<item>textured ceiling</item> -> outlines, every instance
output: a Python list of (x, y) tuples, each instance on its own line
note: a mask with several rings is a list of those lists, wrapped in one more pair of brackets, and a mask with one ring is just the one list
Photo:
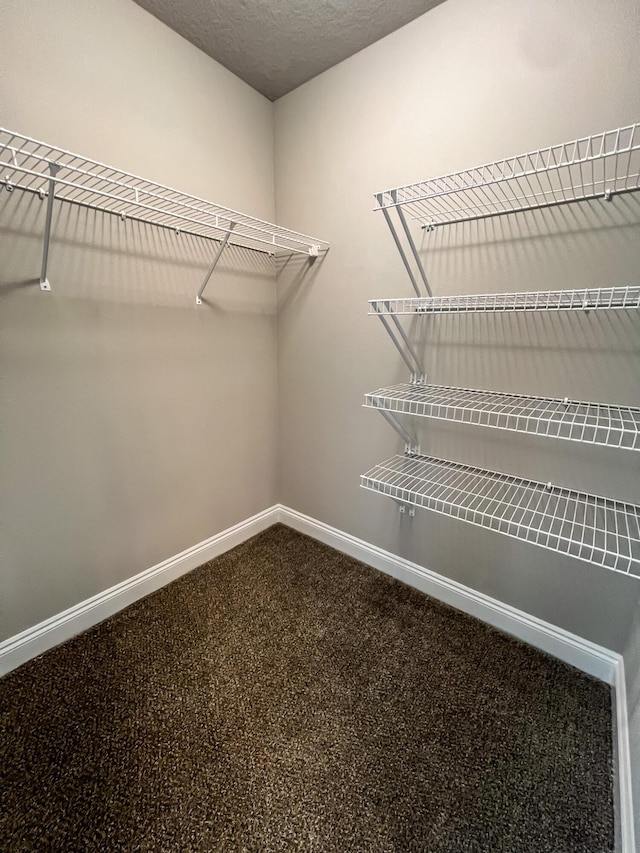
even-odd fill
[(421, 15), (444, 0), (135, 0), (144, 8), (271, 100), (275, 100), (313, 77)]

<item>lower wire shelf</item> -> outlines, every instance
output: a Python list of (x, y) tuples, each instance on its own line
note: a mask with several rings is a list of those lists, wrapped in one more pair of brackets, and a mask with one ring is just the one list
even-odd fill
[(362, 487), (390, 497), (401, 503), (425, 508), (446, 515), (628, 575), (640, 577), (640, 506), (461, 464), (433, 457), (397, 455), (377, 465), (361, 477)]
[(640, 408), (635, 407), (572, 401), (567, 399), (538, 397), (437, 385), (413, 383), (405, 383), (383, 388), (365, 395), (365, 407), (396, 413), (452, 421), (611, 447), (640, 450)]

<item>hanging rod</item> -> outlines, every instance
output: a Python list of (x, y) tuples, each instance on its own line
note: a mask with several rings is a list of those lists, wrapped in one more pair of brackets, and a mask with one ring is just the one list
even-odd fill
[[(222, 248), (228, 244), (274, 255), (295, 253), (314, 258), (329, 249), (328, 242), (293, 231), (107, 165), (7, 129), (0, 128), (0, 183), (9, 191), (19, 189), (35, 193), (43, 200), (47, 197), (47, 213), (41, 282), (42, 289), (51, 289), (46, 275), (53, 200), (62, 201), (146, 224), (217, 241)], [(213, 268), (207, 274), (206, 285)]]

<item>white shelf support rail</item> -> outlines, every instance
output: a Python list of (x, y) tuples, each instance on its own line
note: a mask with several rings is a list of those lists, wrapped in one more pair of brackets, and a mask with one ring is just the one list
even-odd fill
[(421, 456), (395, 456), (376, 466), (361, 477), (361, 487), (388, 496), (397, 502), (427, 509), (521, 540), (640, 579), (640, 506), (487, 470), (433, 457)]
[[(381, 322), (409, 370), (412, 381), (422, 383), (426, 381), (426, 375), (421, 361), (396, 315), (387, 308), (386, 312), (379, 310), (377, 305), (372, 305), (372, 309), (370, 313), (374, 313), (378, 316)], [(385, 312), (390, 317), (400, 338), (398, 338), (384, 315)]]
[[(383, 214), (410, 280), (417, 297), (422, 296), (417, 280), (406, 252), (387, 208), (383, 203), (383, 193), (375, 195)], [(423, 264), (408, 225), (400, 207), (396, 206), (395, 209), (402, 226), (417, 268), (423, 283), (427, 296), (431, 296), (432, 292), (429, 284)]]
[(405, 454), (409, 456), (420, 454), (420, 446), (413, 436), (406, 429), (391, 412), (382, 408), (377, 409), (383, 417), (398, 434), (405, 443)]
[(55, 178), (60, 168), (58, 163), (51, 161), (48, 165), (50, 176), (48, 184), (48, 192), (44, 236), (43, 253), (40, 280), (40, 289), (43, 291), (51, 291), (51, 286), (47, 276), (47, 272), (49, 248), (53, 209), (53, 205), (55, 196)]
[(330, 248), (328, 242), (296, 232), (118, 169), (7, 129), (0, 128), (0, 184), (11, 192), (17, 189), (36, 194), (42, 200), (47, 197), (47, 221), (45, 225), (45, 254), (41, 279), (42, 289), (50, 289), (46, 269), (49, 247), (52, 205), (54, 199), (88, 209), (119, 216), (123, 222), (129, 220), (214, 241), (228, 243), (272, 256), (278, 254), (302, 254), (311, 262)]
[(235, 223), (231, 222), (230, 225), (229, 230), (222, 241), (211, 265), (196, 297), (196, 305), (202, 305), (202, 296), (209, 281), (223, 252), (226, 247), (234, 227), (235, 227)]

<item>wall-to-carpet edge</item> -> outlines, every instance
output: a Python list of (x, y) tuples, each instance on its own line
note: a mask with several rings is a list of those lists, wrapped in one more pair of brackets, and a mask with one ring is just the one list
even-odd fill
[(408, 584), (431, 596), (479, 619), (611, 685), (615, 694), (614, 712), (615, 750), (618, 780), (619, 841), (622, 853), (633, 853), (633, 816), (631, 802), (629, 741), (623, 665), (620, 655), (493, 599), (282, 505), (275, 505), (242, 522), (41, 623), (7, 640), (0, 644), (0, 674), (4, 674), (105, 619), (205, 562), (235, 547), (276, 523), (281, 522)]

